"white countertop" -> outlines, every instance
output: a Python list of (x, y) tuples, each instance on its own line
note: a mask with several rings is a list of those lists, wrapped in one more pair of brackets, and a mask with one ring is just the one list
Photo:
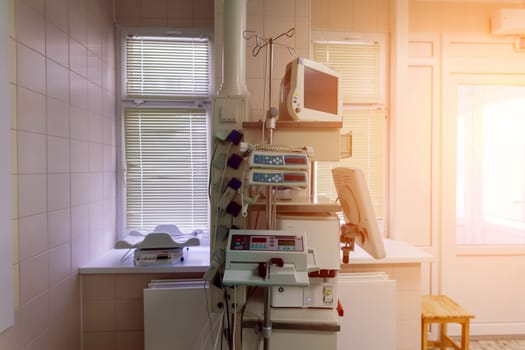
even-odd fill
[[(121, 261), (122, 256), (128, 251), (124, 249), (112, 249), (99, 258), (83, 266), (79, 270), (80, 274), (105, 274), (128, 273), (162, 273), (185, 272), (203, 272), (207, 271), (209, 264), (209, 247), (200, 246), (184, 247), (184, 261), (178, 261), (173, 264), (169, 264), (146, 266), (135, 266), (133, 263), (133, 255), (131, 251), (125, 260)], [(433, 259), (432, 255), (406, 242), (387, 239), (385, 239), (384, 244), (386, 253), (386, 257), (382, 259), (375, 259), (357, 245), (354, 252), (351, 252), (350, 256), (349, 265), (368, 264), (389, 264), (429, 262)]]
[(104, 255), (97, 259), (79, 268), (80, 274), (110, 274), (133, 273), (168, 273), (191, 272), (206, 272), (209, 266), (209, 247), (199, 246), (185, 247), (183, 254), (184, 260), (172, 264), (168, 264), (144, 266), (135, 266), (133, 262), (133, 254), (132, 250), (124, 261), (120, 260), (128, 250), (126, 249), (113, 249), (109, 251)]
[(433, 259), (432, 255), (417, 247), (406, 242), (394, 240), (385, 239), (384, 242), (386, 257), (382, 259), (375, 259), (360, 247), (356, 244), (354, 252), (350, 253), (349, 265), (360, 264), (379, 264), (412, 263), (429, 262)]

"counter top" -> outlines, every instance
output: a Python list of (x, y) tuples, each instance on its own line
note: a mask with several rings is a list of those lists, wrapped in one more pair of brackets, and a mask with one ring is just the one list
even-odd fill
[[(153, 273), (196, 272), (206, 272), (209, 265), (209, 247), (205, 246), (193, 246), (184, 248), (184, 261), (178, 261), (173, 264), (168, 264), (145, 266), (135, 266), (133, 263), (133, 255), (131, 251), (124, 260), (120, 260), (128, 250), (123, 249), (113, 249), (109, 251), (104, 255), (79, 268), (79, 274)], [(405, 242), (387, 239), (385, 239), (384, 244), (386, 253), (386, 257), (382, 259), (375, 259), (357, 245), (354, 252), (351, 252), (350, 256), (349, 265), (372, 264), (390, 264), (430, 262), (434, 258), (430, 254), (417, 247)], [(342, 264), (343, 268), (347, 264)]]
[(129, 252), (125, 259), (121, 260), (128, 250), (124, 249), (112, 249), (99, 258), (79, 268), (79, 274), (115, 274), (138, 273), (158, 273), (201, 272), (207, 271), (209, 264), (209, 247), (201, 246), (192, 246), (183, 248), (184, 260), (171, 264), (164, 264), (145, 266), (135, 266), (133, 262), (133, 251)]
[(382, 259), (375, 259), (360, 247), (356, 244), (354, 252), (350, 253), (349, 265), (360, 264), (381, 264), (404, 263), (412, 263), (429, 262), (433, 259), (432, 255), (406, 242), (388, 239), (384, 239), (384, 244), (386, 257)]

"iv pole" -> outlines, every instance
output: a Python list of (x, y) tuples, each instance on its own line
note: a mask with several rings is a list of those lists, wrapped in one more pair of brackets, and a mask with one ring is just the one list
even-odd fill
[[(292, 56), (295, 56), (295, 51), (292, 47), (284, 46), (276, 41), (285, 36), (290, 38), (295, 35), (295, 29), (293, 27), (286, 32), (280, 34), (274, 38), (264, 38), (252, 31), (244, 31), (243, 36), (247, 41), (255, 37), (256, 43), (251, 53), (255, 57), (259, 54), (262, 48), (268, 47), (267, 62), (269, 63), (268, 72), (268, 109), (266, 113), (266, 118), (262, 130), (262, 138), (264, 144), (265, 140), (265, 128), (269, 130), (268, 141), (269, 146), (273, 143), (273, 132), (276, 124), (277, 110), (271, 106), (272, 92), (273, 55), (274, 45), (278, 45), (286, 48)], [(265, 287), (264, 319), (262, 328), (264, 343), (264, 350), (269, 350), (269, 342), (271, 334), (271, 321), (270, 314), (271, 292), (271, 287)], [(267, 190), (266, 211), (267, 225), (269, 230), (273, 229), (275, 220), (274, 216), (273, 187), (269, 186)]]

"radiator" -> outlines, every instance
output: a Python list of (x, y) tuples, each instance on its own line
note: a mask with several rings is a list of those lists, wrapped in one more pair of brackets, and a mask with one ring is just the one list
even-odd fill
[(388, 275), (384, 273), (340, 273), (338, 277), (338, 296), (344, 310), (344, 315), (340, 320), (341, 329), (338, 335), (338, 350), (358, 349), (375, 350), (396, 350), (396, 282), (389, 279)]
[(214, 343), (219, 323), (219, 318), (217, 314), (208, 314), (206, 289), (203, 281), (160, 280), (149, 283), (148, 289), (144, 289), (144, 350), (163, 350), (184, 349), (193, 350), (210, 349)]

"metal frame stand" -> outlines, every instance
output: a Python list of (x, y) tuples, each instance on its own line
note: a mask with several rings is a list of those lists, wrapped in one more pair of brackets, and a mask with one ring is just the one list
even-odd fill
[[(285, 47), (293, 57), (296, 51), (293, 48), (282, 45), (276, 41), (285, 36), (290, 38), (294, 36), (296, 28), (292, 28), (286, 32), (280, 34), (274, 38), (264, 38), (251, 31), (244, 31), (243, 36), (247, 41), (255, 37), (256, 44), (252, 51), (253, 57), (257, 56), (262, 48), (268, 47), (268, 53), (267, 60), (269, 64), (268, 83), (268, 108), (264, 125), (262, 131), (262, 139), (265, 143), (265, 129), (268, 129), (268, 144), (272, 145), (273, 139), (273, 132), (276, 124), (277, 110), (271, 106), (272, 92), (273, 54), (274, 45), (279, 45)], [(270, 312), (271, 296), (271, 288), (269, 285), (265, 290), (264, 317), (262, 329), (264, 344), (264, 350), (270, 350), (270, 340), (272, 328)], [(266, 208), (267, 224), (269, 230), (273, 229), (275, 224), (273, 196), (273, 187), (269, 186), (267, 190)]]

